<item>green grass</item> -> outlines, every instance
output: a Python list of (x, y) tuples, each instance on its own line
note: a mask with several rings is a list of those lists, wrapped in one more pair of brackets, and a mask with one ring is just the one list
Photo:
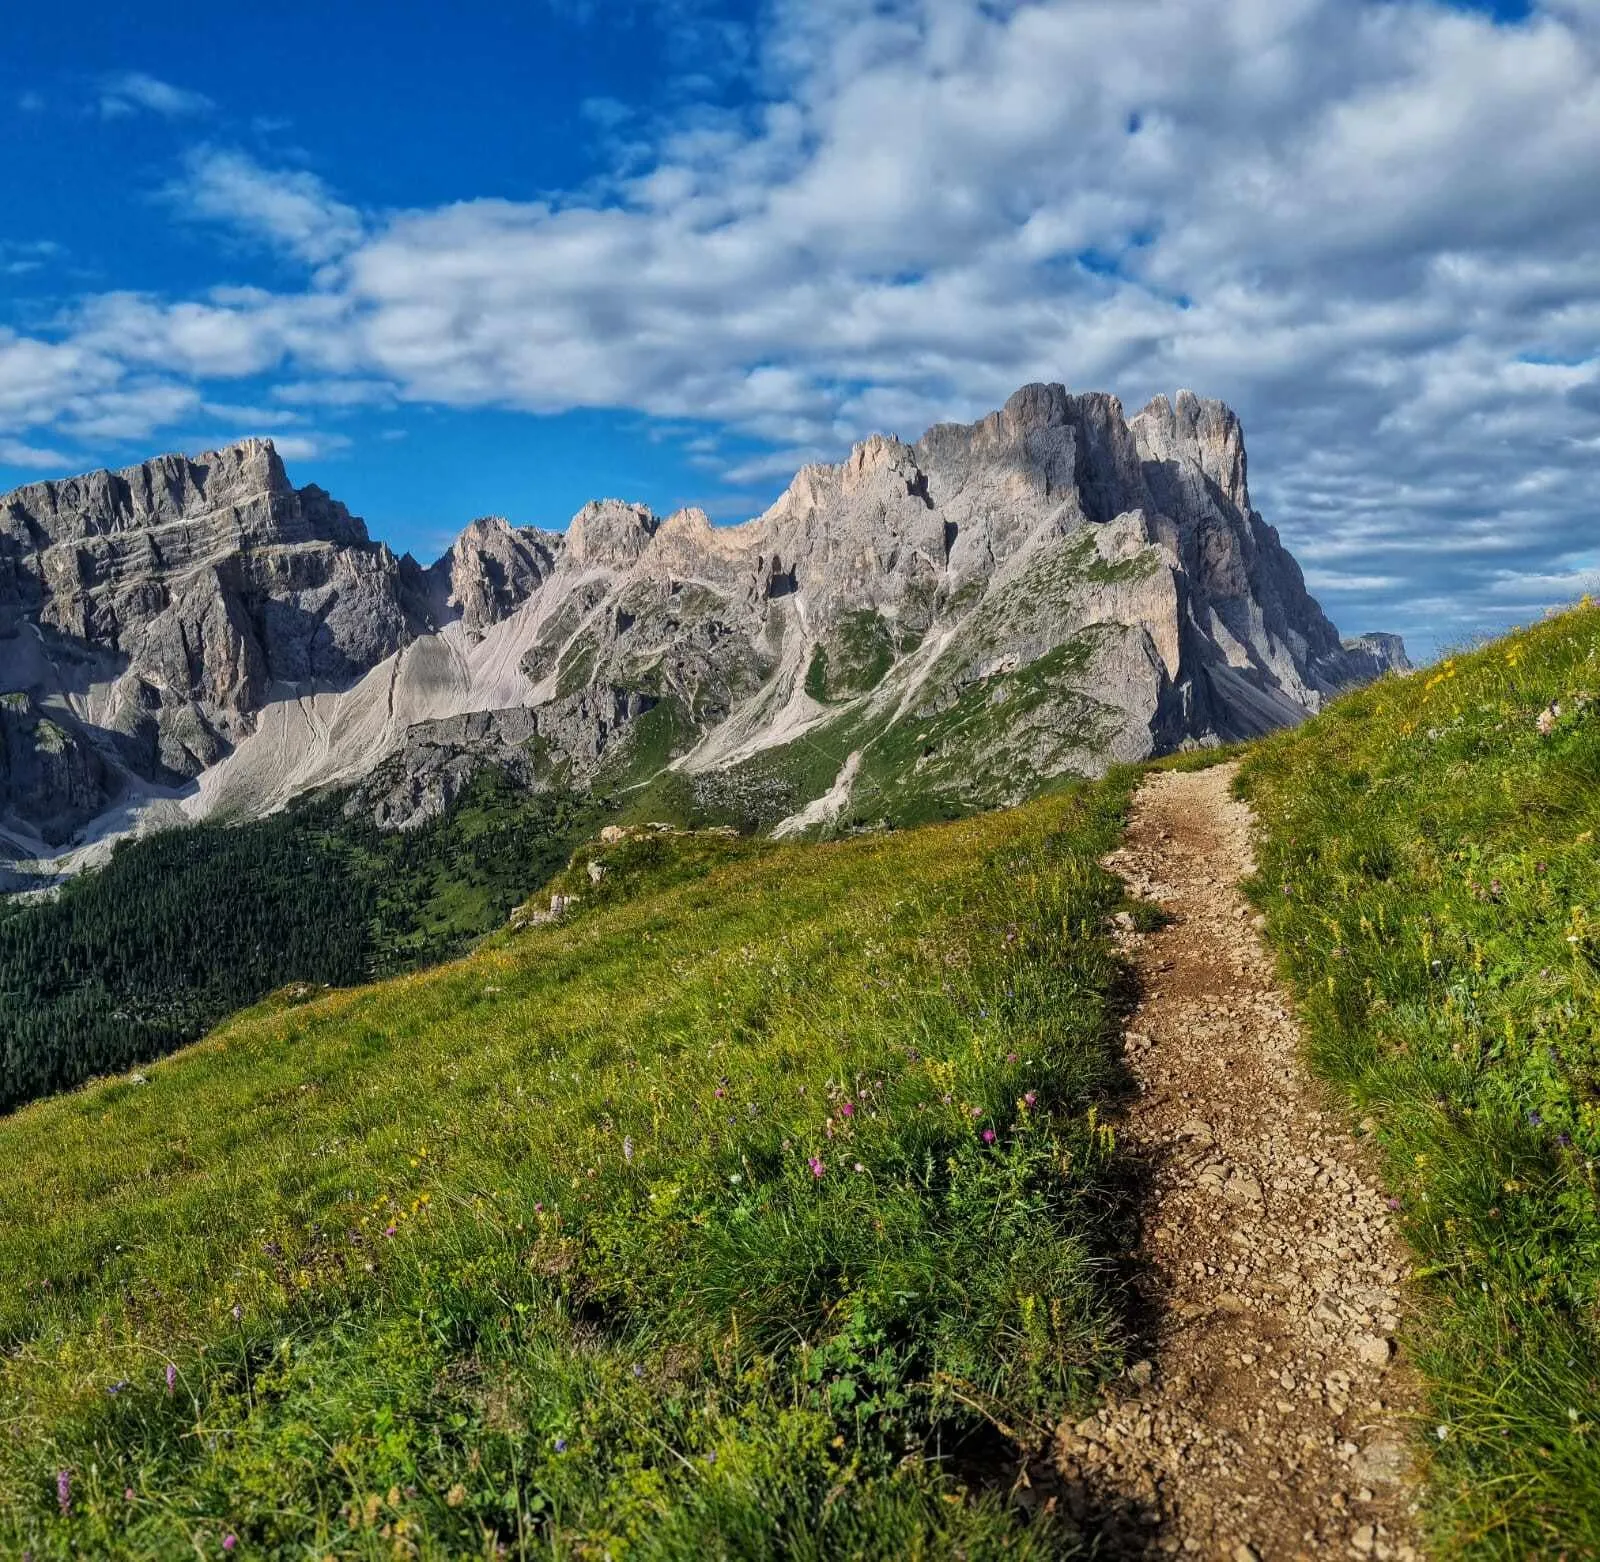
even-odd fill
[(606, 803), (555, 792), (531, 796), (491, 766), (480, 773), (446, 813), (408, 832), (383, 832), (366, 817), (345, 818), (343, 794), (310, 798), (268, 818), (239, 825), (208, 823), (120, 842), (106, 867), (71, 880), (55, 899), (0, 910), (0, 1112), (99, 1075), (150, 1060), (195, 1039), (228, 1014), (289, 982), (343, 985), (460, 955), (476, 938), (502, 927), (511, 909), (564, 866), (576, 842), (597, 828)]
[(1028, 1522), (1004, 1500), (1015, 1457), (1116, 1369), (1121, 1342), (1111, 1256), (1125, 1244), (1112, 1143), (1096, 1112), (1116, 1082), (1115, 964), (1103, 928), (1121, 893), (1096, 860), (1119, 837), (1130, 781), (1124, 776), (1012, 812), (926, 830), (806, 848), (712, 838), (620, 850), (611, 887), (570, 922), (497, 937), (458, 964), (308, 1001), (270, 1000), (150, 1071), (148, 1085), (109, 1080), (0, 1121), (0, 1555), (218, 1557), (228, 1534), (247, 1557), (1045, 1557), (1069, 1553), (1073, 1541), (1048, 1514)]
[(1595, 1189), (1600, 1147), (1600, 872), (1600, 610), (1590, 605), (1404, 680), (1390, 679), (1341, 701), (1309, 726), (1266, 742), (1247, 759), (1241, 781), (1266, 831), (1256, 892), (1298, 994), (1316, 1060), (1375, 1124), (1389, 1183), (1420, 1265), (1422, 1321), (1412, 1343), (1427, 1386), (1430, 1517), (1441, 1554), (1501, 1557), (1600, 1555), (1600, 1218)]

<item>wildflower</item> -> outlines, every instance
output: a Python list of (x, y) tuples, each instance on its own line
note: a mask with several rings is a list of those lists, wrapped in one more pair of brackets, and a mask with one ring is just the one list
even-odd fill
[(1569, 1148), (1572, 1142), (1569, 1134), (1563, 1131), (1556, 1136), (1558, 1145), (1564, 1148)]
[(1450, 1434), (1450, 1427), (1446, 1424), (1439, 1424), (1435, 1430), (1437, 1439), (1442, 1442), (1447, 1440)]
[(1037, 1093), (1031, 1090), (1024, 1094), (1023, 1101), (1026, 1107), (1030, 1109), (1036, 1105), (1037, 1099)]
[(567, 1448), (567, 1440), (563, 1437), (559, 1436), (554, 1439), (554, 1451), (558, 1453), (564, 1453)]
[(980, 1107), (974, 1106), (970, 1109), (970, 1113), (973, 1119), (981, 1118), (984, 1110)]
[(636, 1362), (631, 1366), (632, 1375), (636, 1378), (643, 1378), (645, 1370), (642, 1364)]
[(858, 1161), (854, 1163), (854, 1171), (857, 1173), (865, 1173), (866, 1169), (862, 1163)]
[(136, 1494), (134, 1489), (130, 1486), (125, 1488), (124, 1497), (125, 1501), (132, 1503), (136, 1500)]
[(1018, 1054), (1014, 1052), (1008, 1052), (1006, 1056), (1006, 1062), (1009, 1064), (1015, 1064), (1018, 1060)]
[(723, 1098), (727, 1092), (721, 1087), (717, 1087), (714, 1091), (714, 1096), (719, 1099)]
[(115, 1397), (130, 1386), (127, 1380), (119, 1380), (109, 1386), (107, 1390), (108, 1395)]
[(1536, 1127), (1540, 1126), (1543, 1122), (1542, 1115), (1538, 1110), (1531, 1110), (1526, 1114), (1529, 1125)]
[(1539, 713), (1536, 723), (1537, 730), (1541, 736), (1549, 736), (1553, 731), (1561, 713), (1560, 703), (1553, 702)]
[(992, 1145), (995, 1141), (996, 1136), (993, 1128), (984, 1129), (981, 1137), (986, 1145)]
[(809, 1167), (814, 1178), (819, 1180), (824, 1176), (825, 1168), (823, 1161), (819, 1158), (814, 1156), (808, 1159)]
[(236, 1534), (229, 1532), (223, 1537), (222, 1544), (224, 1551), (231, 1553), (237, 1545), (238, 1541)]
[(1392, 1211), (1399, 1211), (1402, 1207), (1402, 1201), (1397, 1197), (1391, 1196), (1386, 1199), (1386, 1206)]
[(398, 1231), (398, 1227), (392, 1224), (385, 1229), (384, 1234), (387, 1238), (392, 1238), (396, 1236)]
[(242, 1320), (242, 1306), (236, 1302), (231, 1309), (231, 1316), (236, 1323)]
[(846, 1100), (841, 1105), (839, 1109), (840, 1114), (846, 1118), (851, 1118), (854, 1114), (854, 1109), (853, 1105), (850, 1101)]
[(634, 1146), (631, 1136), (626, 1136), (623, 1142), (622, 1151), (625, 1162), (631, 1163), (634, 1152)]
[(70, 1512), (72, 1500), (72, 1479), (70, 1469), (63, 1468), (57, 1471), (56, 1485), (58, 1504), (61, 1512), (64, 1516)]
[(705, 1457), (707, 1464), (715, 1464), (717, 1460), (716, 1451), (712, 1450), (706, 1453)]

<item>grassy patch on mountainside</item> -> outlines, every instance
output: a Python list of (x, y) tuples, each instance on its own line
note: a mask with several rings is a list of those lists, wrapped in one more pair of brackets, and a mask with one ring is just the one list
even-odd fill
[(1424, 1276), (1424, 1314), (1416, 1352), (1430, 1392), (1432, 1522), (1443, 1554), (1579, 1556), (1600, 1552), (1600, 1032), (1600, 609), (1589, 605), (1405, 680), (1387, 680), (1342, 701), (1304, 729), (1272, 739), (1247, 758), (1242, 781), (1266, 831), (1257, 892), (1297, 990), (1317, 1061), (1375, 1121), (1391, 1187)]
[(577, 839), (595, 828), (601, 807), (563, 795), (531, 797), (492, 768), (482, 772), (447, 814), (411, 832), (386, 834), (364, 819), (344, 819), (341, 798), (309, 799), (265, 820), (240, 825), (204, 824), (119, 844), (108, 866), (69, 882), (56, 899), (0, 910), (0, 1112), (90, 1077), (153, 1059), (197, 1038), (226, 1015), (287, 983), (346, 985), (457, 955), (472, 939), (502, 926), (511, 908), (563, 866)]
[(242, 1557), (1057, 1557), (1072, 1545), (1048, 1513), (1026, 1521), (1003, 1497), (1013, 1441), (1030, 1442), (1115, 1368), (1120, 1343), (1108, 1256), (1127, 1243), (1098, 1107), (1115, 1082), (1117, 968), (1102, 930), (1122, 891), (1096, 860), (1119, 837), (1130, 783), (1124, 776), (1008, 814), (812, 848), (698, 837), (682, 861), (668, 839), (618, 847), (609, 877), (573, 921), (498, 936), (458, 963), (370, 988), (262, 1004), (134, 1084), (118, 1080), (26, 1108), (0, 1126), (0, 1552), (142, 1558), (237, 1555)]

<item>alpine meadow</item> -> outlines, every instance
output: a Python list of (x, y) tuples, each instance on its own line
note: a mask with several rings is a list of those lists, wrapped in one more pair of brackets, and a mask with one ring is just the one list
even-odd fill
[(528, 0), (516, 5), (187, 6), (61, 0), (8, 14), (0, 63), (0, 1548), (10, 1562), (1600, 1562), (1600, 179), (1600, 0)]

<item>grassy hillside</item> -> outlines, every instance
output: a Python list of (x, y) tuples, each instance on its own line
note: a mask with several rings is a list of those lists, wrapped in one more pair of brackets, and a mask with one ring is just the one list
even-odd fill
[(729, 840), (626, 847), (574, 921), (501, 936), (459, 963), (369, 988), (262, 1004), (135, 1083), (112, 1081), (26, 1108), (0, 1126), (0, 1553), (124, 1557), (768, 1557), (1059, 1556), (1069, 1543), (1044, 1513), (1027, 1524), (1003, 1496), (1015, 1453), (1115, 1367), (1119, 1344), (1107, 1254), (1121, 1244), (1109, 1137), (1095, 1114), (1115, 1080), (1115, 967), (1102, 929), (1121, 892), (1095, 861), (1120, 833), (1126, 778), (1000, 816), (814, 848)]
[(1433, 1516), (1444, 1555), (1600, 1555), (1600, 1217), (1595, 1190), (1600, 1141), (1600, 693), (1600, 608), (1584, 607), (1406, 680), (1389, 680), (1343, 701), (1309, 726), (1266, 743), (1248, 759), (1242, 780), (1267, 832), (1257, 889), (1300, 999), (1318, 1061), (1374, 1121), (1391, 1186), (1426, 1279), (1420, 1361), (1431, 1391)]
[(287, 982), (345, 985), (457, 955), (474, 939), (502, 925), (510, 908), (562, 866), (580, 835), (597, 827), (603, 805), (558, 794), (530, 796), (492, 769), (483, 771), (446, 814), (407, 834), (380, 832), (369, 820), (344, 818), (342, 796), (310, 798), (270, 818), (240, 825), (206, 824), (120, 843), (107, 867), (69, 882), (56, 900), (0, 907), (0, 1112), (92, 1077), (156, 1058), (197, 1037), (226, 1016)]

